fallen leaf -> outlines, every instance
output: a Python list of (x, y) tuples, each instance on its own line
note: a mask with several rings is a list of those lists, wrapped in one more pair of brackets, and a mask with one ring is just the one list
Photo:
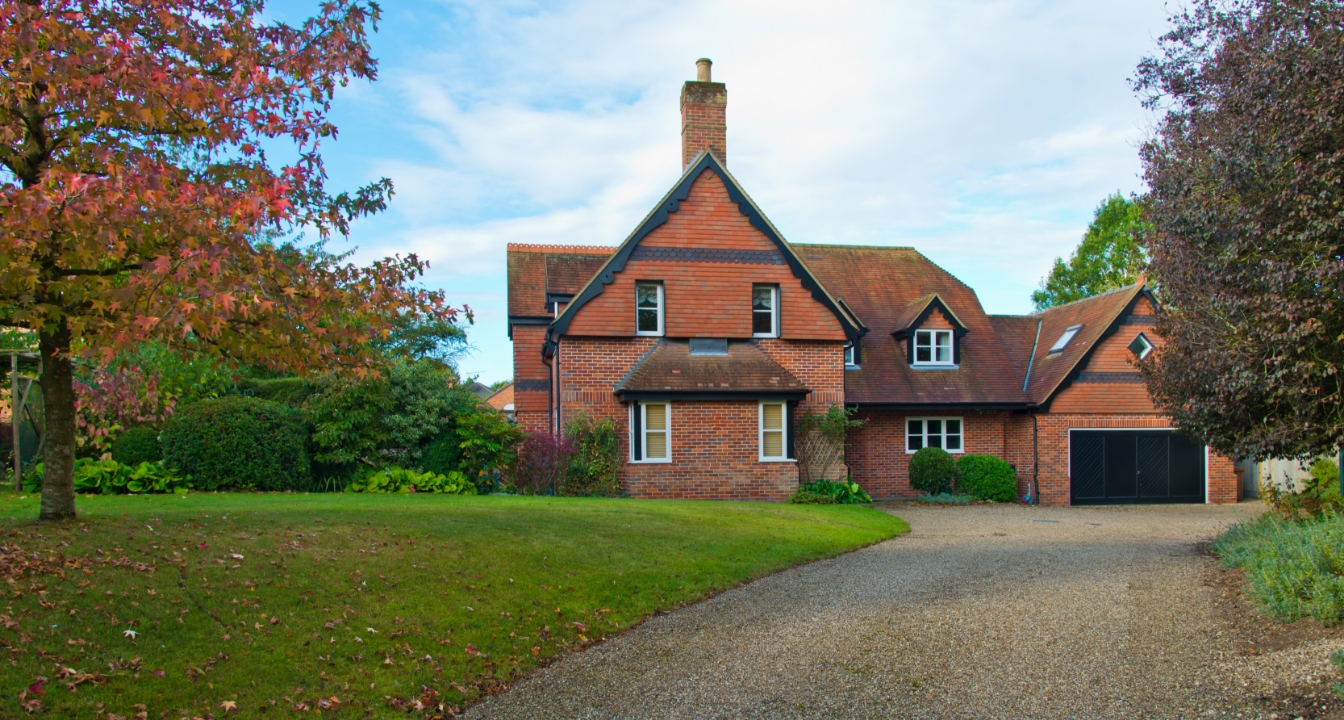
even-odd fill
[(229, 700), (220, 702), (220, 707), (226, 712), (233, 711), (237, 709), (237, 705), (235, 701)]
[(123, 631), (123, 636), (128, 637), (134, 640), (138, 635), (140, 633), (130, 629), (126, 629), (128, 630)]

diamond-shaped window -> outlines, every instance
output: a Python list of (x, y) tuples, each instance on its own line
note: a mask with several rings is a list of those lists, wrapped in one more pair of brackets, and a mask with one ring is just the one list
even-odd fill
[(1143, 360), (1154, 348), (1153, 343), (1141, 332), (1129, 343), (1128, 348), (1138, 359)]

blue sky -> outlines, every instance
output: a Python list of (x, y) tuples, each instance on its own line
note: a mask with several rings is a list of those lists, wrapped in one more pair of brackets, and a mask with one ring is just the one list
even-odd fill
[[(333, 189), (348, 189), (386, 175), (397, 189), (388, 212), (355, 223), (349, 244), (334, 242), (332, 250), (358, 246), (360, 259), (412, 251), (431, 261), (428, 283), (476, 311), (463, 371), (486, 382), (510, 378), (513, 360), (506, 334), (505, 244), (512, 242), (613, 245), (621, 241), (680, 174), (678, 98), (682, 82), (694, 77), (696, 57), (713, 58), (715, 80), (728, 84), (728, 166), (789, 241), (913, 246), (976, 289), (987, 312), (1028, 313), (1029, 295), (1057, 257), (1073, 250), (1099, 202), (1109, 193), (1142, 190), (1137, 149), (1151, 121), (1125, 82), (1167, 24), (1161, 0), (1032, 2), (887, 0), (834, 2), (454, 2), (450, 0), (384, 0), (384, 20), (372, 43), (381, 68), (377, 83), (354, 83), (339, 93), (332, 114), (342, 133), (324, 147)], [(285, 0), (270, 11), (295, 22), (317, 4)]]

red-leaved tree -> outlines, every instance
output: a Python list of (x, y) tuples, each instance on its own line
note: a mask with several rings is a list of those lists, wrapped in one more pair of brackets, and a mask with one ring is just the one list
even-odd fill
[[(386, 179), (351, 193), (328, 193), (319, 144), (337, 133), (327, 116), (334, 90), (352, 79), (374, 79), (376, 66), (367, 41), (379, 13), (373, 2), (328, 2), (308, 21), (294, 27), (262, 17), (263, 3), (250, 0), (13, 0), (0, 4), (0, 247), (0, 325), (36, 331), (44, 364), (41, 380), (47, 425), (41, 518), (72, 518), (76, 412), (70, 360), (79, 353), (109, 357), (120, 349), (156, 336), (191, 352), (207, 351), (272, 368), (301, 372), (334, 367), (369, 372), (377, 344), (398, 314), (453, 320), (442, 295), (412, 285), (425, 267), (415, 256), (390, 258), (363, 268), (323, 249), (326, 236), (347, 234), (351, 219), (383, 208), (392, 188)], [(304, 245), (266, 240), (306, 229), (319, 239)]]

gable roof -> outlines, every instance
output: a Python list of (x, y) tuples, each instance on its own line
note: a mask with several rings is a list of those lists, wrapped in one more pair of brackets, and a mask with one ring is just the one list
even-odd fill
[[(793, 246), (824, 285), (875, 330), (860, 340), (859, 369), (845, 371), (846, 402), (897, 406), (948, 405), (1025, 408), (1028, 402), (1022, 390), (1023, 376), (1005, 354), (1001, 341), (973, 290), (912, 248), (800, 244)], [(959, 368), (931, 370), (911, 368), (901, 341), (892, 334), (939, 304), (964, 328)]]
[[(1140, 282), (1091, 297), (1047, 309), (1031, 316), (1040, 319), (1040, 332), (1034, 355), (1030, 360), (1031, 368), (1026, 391), (1033, 404), (1046, 404), (1069, 383), (1090, 357), (1099, 343), (1116, 330), (1119, 322), (1133, 307), (1140, 297), (1147, 297), (1157, 306), (1156, 300), (1144, 284)], [(1049, 349), (1068, 328), (1082, 326), (1060, 353), (1050, 354)]]
[(606, 286), (615, 281), (615, 274), (623, 270), (632, 253), (644, 237), (667, 221), (670, 214), (677, 211), (681, 202), (687, 199), (695, 181), (706, 171), (714, 172), (723, 183), (731, 199), (753, 227), (759, 231), (777, 247), (793, 274), (811, 294), (813, 298), (828, 308), (838, 319), (847, 336), (852, 339), (862, 336), (865, 329), (827, 290), (775, 228), (713, 153), (704, 151), (690, 164), (677, 183), (593, 275), (572, 300), (550, 325), (548, 338), (565, 333), (576, 314), (589, 300), (601, 294)]
[(904, 338), (908, 332), (923, 323), (935, 308), (940, 310), (954, 328), (964, 334), (967, 328), (936, 292), (928, 294), (909, 303), (897, 317), (894, 324), (893, 334), (900, 338)]
[(989, 315), (988, 320), (998, 336), (1006, 357), (1018, 374), (1026, 378), (1033, 353), (1038, 342), (1038, 331), (1042, 322), (1037, 316)]
[(548, 295), (575, 295), (617, 248), (609, 246), (511, 244), (507, 245), (508, 313), (510, 321), (523, 318), (544, 318), (548, 323), (553, 317), (553, 311), (547, 309)]

